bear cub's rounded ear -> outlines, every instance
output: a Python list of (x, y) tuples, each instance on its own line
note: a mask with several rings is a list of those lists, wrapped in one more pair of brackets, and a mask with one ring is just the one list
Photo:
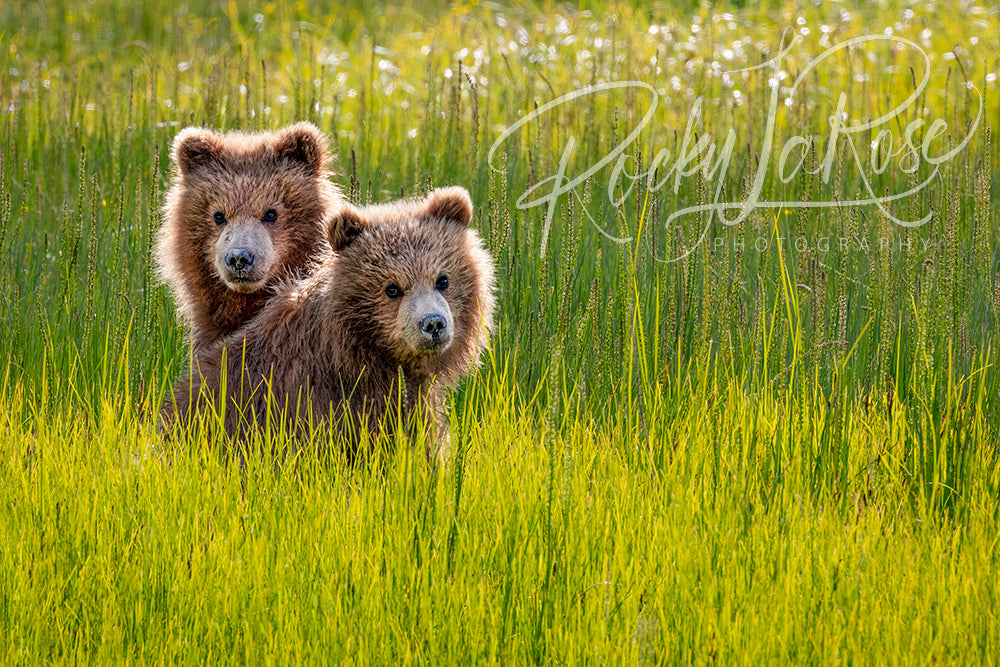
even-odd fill
[(329, 226), (329, 236), (331, 245), (334, 251), (340, 251), (344, 249), (357, 239), (370, 224), (362, 211), (355, 207), (345, 203), (341, 207), (337, 213), (332, 219)]
[(275, 142), (275, 148), (280, 157), (303, 164), (313, 173), (318, 174), (322, 172), (327, 158), (326, 152), (327, 148), (326, 138), (315, 125), (307, 122), (299, 122), (280, 131)]
[(200, 128), (191, 127), (183, 130), (175, 137), (172, 153), (173, 160), (182, 175), (188, 174), (198, 167), (207, 165), (217, 159), (223, 148), (220, 138), (210, 131)]
[(435, 189), (426, 198), (426, 210), (429, 215), (467, 227), (471, 220), (473, 210), (470, 195), (465, 188), (457, 186)]

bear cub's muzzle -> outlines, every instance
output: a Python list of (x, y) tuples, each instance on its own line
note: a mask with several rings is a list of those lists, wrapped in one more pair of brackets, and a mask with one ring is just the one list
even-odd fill
[(399, 313), (398, 320), (402, 336), (413, 353), (420, 355), (435, 355), (444, 352), (452, 342), (454, 331), (451, 310), (447, 301), (439, 292), (429, 287), (406, 296)]
[(216, 242), (215, 264), (218, 275), (229, 289), (239, 292), (252, 292), (262, 287), (269, 278), (272, 271), (276, 264), (276, 251), (268, 229), (258, 221), (237, 220), (227, 226)]

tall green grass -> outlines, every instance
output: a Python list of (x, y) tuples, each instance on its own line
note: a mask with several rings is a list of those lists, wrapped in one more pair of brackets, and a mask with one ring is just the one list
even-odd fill
[[(998, 16), (983, 8), (764, 5), (758, 8), (635, 6), (436, 6), (419, 13), (382, 6), (346, 7), (296, 2), (127, 6), (103, 2), (0, 7), (0, 343), (0, 624), (9, 640), (0, 650), (4, 663), (82, 660), (108, 662), (390, 662), (993, 662), (999, 630), (993, 617), (998, 519), (997, 225)], [(263, 448), (242, 467), (202, 437), (167, 441), (155, 430), (156, 411), (189, 354), (169, 296), (152, 273), (152, 241), (168, 179), (169, 143), (182, 125), (261, 130), (310, 119), (330, 135), (339, 157), (336, 179), (356, 203), (420, 194), (437, 185), (462, 184), (474, 195), (477, 224), (498, 262), (499, 328), (481, 366), (450, 399), (453, 457), (441, 468), (406, 443), (348, 463), (321, 433), (314, 446)], [(543, 209), (518, 210), (517, 198), (553, 173), (572, 136), (571, 172), (594, 162), (625, 137), (646, 109), (638, 92), (594, 96), (560, 108), (502, 146), (491, 169), (486, 157), (500, 130), (551, 99), (593, 83), (639, 79), (663, 91), (654, 121), (634, 145), (629, 171), (645, 171), (659, 147), (678, 153), (695, 98), (705, 99), (695, 130), (721, 143), (730, 127), (739, 135), (723, 194), (733, 202), (747, 196), (760, 154), (768, 77), (725, 78), (711, 71), (750, 66), (773, 56), (788, 25), (804, 39), (783, 67), (792, 78), (829, 43), (890, 28), (932, 54), (931, 83), (893, 127), (897, 137), (914, 118), (946, 119), (951, 146), (965, 136), (983, 93), (983, 120), (969, 144), (928, 188), (891, 209), (907, 220), (935, 211), (928, 225), (909, 231), (886, 221), (872, 207), (762, 210), (730, 230), (713, 222), (708, 242), (694, 248), (704, 217), (663, 225), (671, 211), (711, 200), (716, 184), (695, 176), (653, 193), (642, 182), (610, 206), (607, 169), (558, 204), (542, 258)], [(915, 52), (879, 49), (834, 60), (778, 115), (778, 145), (793, 134), (820, 136), (805, 165), (820, 165), (838, 90), (850, 91), (852, 118), (883, 113), (909, 95), (923, 71)], [(787, 183), (768, 178), (761, 198), (791, 201), (848, 200), (865, 191), (856, 168), (839, 158), (828, 183), (803, 171)], [(894, 166), (871, 182), (874, 192), (900, 192), (930, 176), (928, 164), (907, 175)], [(850, 238), (850, 247), (816, 248), (823, 236)], [(873, 136), (857, 141), (861, 159), (871, 160)]]

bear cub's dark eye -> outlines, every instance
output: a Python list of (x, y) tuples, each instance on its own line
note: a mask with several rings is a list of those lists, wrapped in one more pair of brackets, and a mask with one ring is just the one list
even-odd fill
[(220, 211), (214, 212), (214, 221), (219, 225), (226, 225), (226, 216)]
[(403, 291), (397, 284), (391, 284), (387, 286), (385, 291), (387, 296), (394, 299), (399, 298), (403, 296)]
[(445, 275), (440, 275), (437, 279), (435, 287), (438, 291), (447, 289), (449, 285), (448, 277)]
[(264, 215), (262, 219), (263, 222), (276, 222), (278, 215), (276, 209), (269, 209)]

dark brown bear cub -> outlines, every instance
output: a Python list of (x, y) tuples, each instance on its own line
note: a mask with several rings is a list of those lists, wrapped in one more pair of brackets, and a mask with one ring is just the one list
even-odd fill
[(190, 327), (196, 352), (243, 326), (263, 307), (275, 284), (307, 270), (312, 262), (329, 250), (329, 222), (341, 201), (338, 189), (328, 178), (326, 140), (317, 128), (309, 123), (298, 123), (277, 132), (216, 134), (200, 128), (188, 128), (179, 133), (173, 144), (174, 182), (168, 194), (156, 254), (161, 276), (174, 292), (180, 312)]
[[(285, 425), (297, 430), (310, 423), (333, 423), (346, 432), (365, 424), (371, 434), (389, 432), (398, 417), (406, 419), (419, 404), (429, 411), (437, 425), (436, 442), (447, 441), (443, 403), (444, 391), (476, 364), (494, 317), (494, 268), (478, 234), (468, 227), (473, 209), (467, 191), (456, 187), (434, 191), (424, 200), (356, 208), (344, 205), (333, 228), (333, 253), (312, 275), (284, 286), (243, 330), (196, 355), (196, 369), (175, 388), (175, 404), (181, 415), (188, 415), (192, 403), (218, 402), (223, 374), (226, 378), (226, 431), (239, 436), (264, 424), (268, 414), (280, 415)], [(403, 395), (407, 398), (401, 416), (395, 409)]]

